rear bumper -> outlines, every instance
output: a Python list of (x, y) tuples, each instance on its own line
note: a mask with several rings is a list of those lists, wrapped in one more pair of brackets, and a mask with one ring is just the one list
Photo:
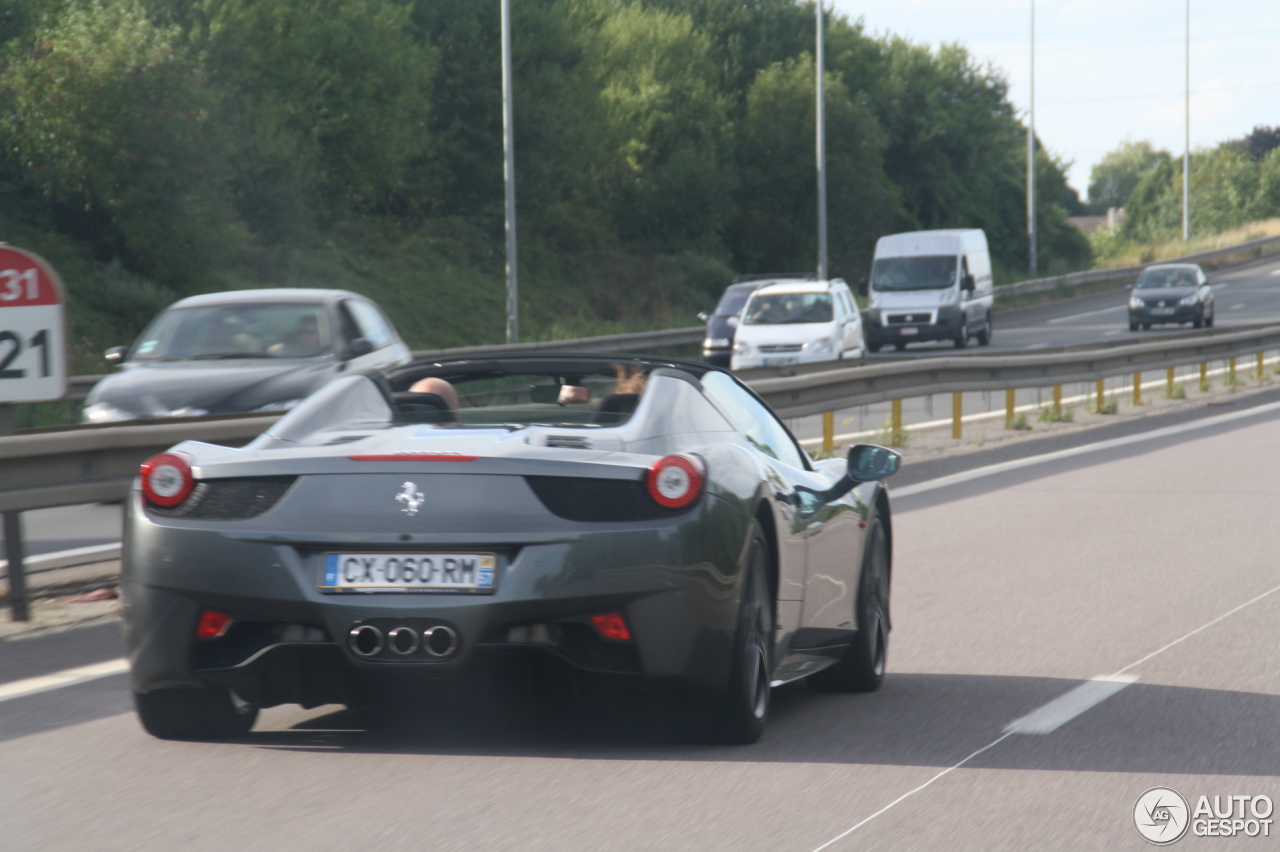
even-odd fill
[[(156, 521), (130, 500), (123, 560), (126, 637), (135, 691), (215, 684), (229, 685), (257, 705), (344, 703), (367, 677), (389, 676), (428, 683), (473, 672), (490, 655), (518, 651), (550, 655), (579, 670), (709, 692), (722, 690), (727, 682), (738, 603), (738, 555), (730, 543), (737, 535), (707, 535), (706, 524), (745, 524), (730, 506), (707, 495), (695, 510), (676, 518), (627, 525), (588, 524), (576, 535), (514, 537), (509, 535), (475, 543), (499, 553), (496, 591), (485, 595), (415, 594), (411, 593), (331, 594), (318, 589), (320, 551), (335, 548), (238, 537), (232, 523)], [(386, 648), (367, 659), (354, 652), (347, 638), (356, 625), (374, 625), (383, 635), (400, 626), (419, 636), (434, 626), (445, 625), (457, 635), (457, 650), (435, 658), (420, 647), (405, 655)], [(605, 640), (589, 625), (590, 614), (623, 612), (634, 641)], [(223, 637), (196, 640), (195, 626), (203, 608), (226, 612), (236, 619)], [(355, 549), (402, 548), (392, 536), (382, 543), (369, 536)]]

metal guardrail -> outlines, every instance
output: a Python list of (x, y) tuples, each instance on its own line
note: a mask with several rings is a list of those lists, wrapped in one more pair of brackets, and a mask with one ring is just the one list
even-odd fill
[(996, 296), (1038, 293), (1062, 287), (1071, 287), (1087, 284), (1133, 279), (1149, 266), (1173, 263), (1203, 263), (1244, 254), (1260, 253), (1267, 248), (1280, 244), (1280, 236), (1261, 238), (1231, 246), (1190, 254), (1185, 256), (1124, 267), (1090, 270), (1047, 278), (1033, 279), (995, 287)]
[(1108, 348), (1027, 355), (977, 355), (903, 360), (789, 376), (758, 378), (750, 384), (781, 417), (792, 418), (873, 403), (934, 394), (1053, 386), (1108, 378), (1120, 375), (1225, 359), (1280, 348), (1280, 324), (1208, 336), (1113, 346)]

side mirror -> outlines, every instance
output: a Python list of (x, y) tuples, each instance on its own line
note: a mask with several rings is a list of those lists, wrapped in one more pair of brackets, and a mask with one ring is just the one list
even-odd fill
[(961, 281), (961, 289), (967, 292), (973, 292), (976, 288), (976, 282), (972, 274), (966, 274)]
[(110, 364), (115, 365), (122, 363), (127, 352), (127, 347), (121, 346), (117, 346), (106, 349), (103, 358)]
[(869, 292), (869, 282), (867, 277), (863, 277), (858, 281), (857, 290), (858, 294), (864, 297), (867, 297)]
[(891, 450), (877, 445), (859, 444), (851, 448), (848, 455), (848, 469), (846, 477), (855, 483), (886, 479), (899, 470), (901, 455)]
[(736, 316), (731, 316), (726, 319), (727, 324), (731, 327), (737, 327), (739, 323), (739, 318)]
[(348, 347), (348, 358), (352, 359), (364, 356), (373, 351), (373, 346), (370, 340), (361, 336), (351, 341)]
[(711, 316), (707, 312), (703, 311), (697, 314), (696, 317), (700, 322), (707, 322)]

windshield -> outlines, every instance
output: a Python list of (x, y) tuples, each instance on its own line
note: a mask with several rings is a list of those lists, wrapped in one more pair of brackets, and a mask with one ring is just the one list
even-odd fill
[(947, 289), (956, 283), (957, 259), (954, 255), (885, 258), (877, 259), (873, 265), (871, 285), (875, 291), (889, 292)]
[(739, 313), (756, 287), (732, 287), (726, 290), (714, 311), (714, 315), (721, 316), (733, 316)]
[(324, 306), (316, 304), (285, 303), (281, 304), (247, 304), (171, 309), (161, 314), (147, 329), (134, 346), (132, 360), (203, 360), (257, 358), (261, 359), (314, 357), (329, 351), (331, 336)]
[(758, 295), (752, 299), (746, 311), (744, 323), (748, 325), (769, 325), (815, 323), (831, 322), (833, 315), (831, 298), (828, 293), (781, 293)]
[[(407, 393), (397, 394), (396, 401), (403, 417), (411, 421), (430, 422), (446, 427), (487, 426), (615, 426), (626, 422), (635, 410), (647, 384), (647, 374), (640, 366), (628, 367), (618, 364), (607, 369), (578, 374), (488, 373), (431, 377), (414, 382)], [(445, 404), (451, 412), (428, 409)]]
[(1197, 286), (1198, 280), (1194, 270), (1187, 268), (1166, 268), (1162, 269), (1147, 269), (1142, 272), (1137, 282), (1137, 289), (1169, 288), (1177, 287), (1181, 288)]

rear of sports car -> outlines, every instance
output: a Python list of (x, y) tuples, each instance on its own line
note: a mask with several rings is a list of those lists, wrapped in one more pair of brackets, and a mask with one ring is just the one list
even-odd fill
[(426, 687), (477, 674), (497, 660), (549, 659), (575, 672), (655, 686), (711, 692), (725, 688), (730, 668), (738, 602), (737, 576), (746, 526), (740, 508), (715, 496), (702, 455), (678, 454), (663, 457), (516, 442), (506, 430), (412, 441), (419, 451), (387, 450), (418, 434), (409, 426), (312, 454), (182, 445), (146, 464), (128, 503), (124, 556), (127, 638), (139, 710), (148, 729), (161, 736), (232, 734), (249, 709), (280, 704), (366, 704), (377, 685), (397, 680)]

